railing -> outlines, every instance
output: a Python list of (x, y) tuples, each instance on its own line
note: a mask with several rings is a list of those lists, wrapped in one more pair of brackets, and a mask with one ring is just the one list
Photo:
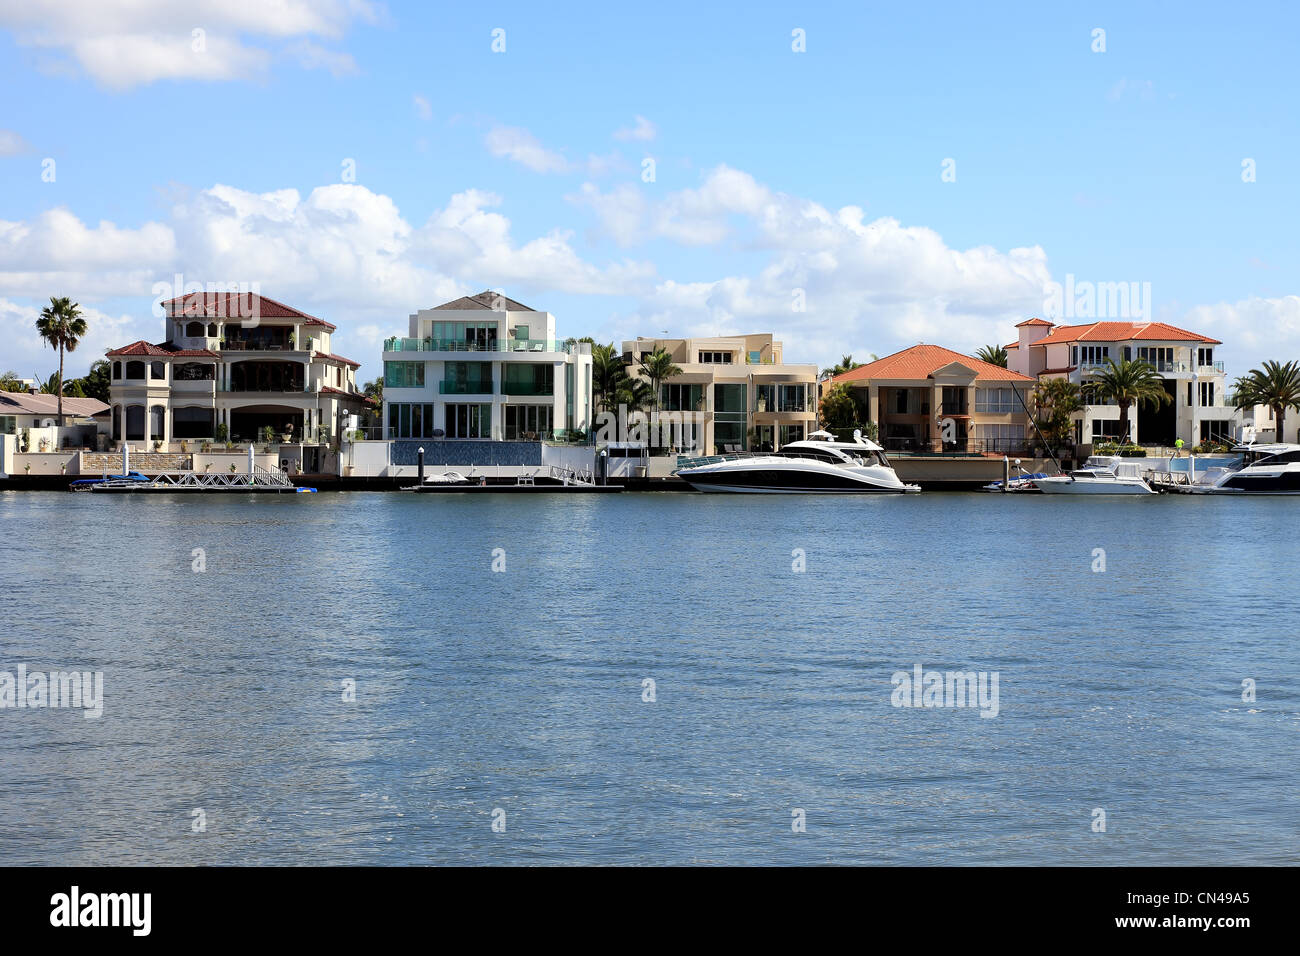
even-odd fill
[(904, 455), (982, 455), (991, 454), (1030, 457), (1033, 444), (1022, 439), (981, 439), (969, 438), (946, 442), (939, 439), (887, 438), (879, 442), (889, 454)]
[(462, 381), (439, 381), (439, 394), (464, 394), (485, 395), (494, 393), (494, 382), (490, 379), (485, 380)]
[(553, 394), (554, 388), (553, 383), (520, 382), (507, 380), (502, 382), (501, 394), (513, 396), (548, 396)]
[(1225, 366), (1223, 361), (1215, 361), (1211, 363), (1198, 363), (1198, 372), (1209, 369), (1222, 374), (1225, 370)]
[(941, 406), (941, 414), (956, 415), (963, 415), (968, 414), (968, 406), (966, 402), (943, 402)]
[(458, 340), (407, 338), (393, 337), (385, 340), (383, 352), (484, 352), (507, 353), (555, 353), (572, 354), (575, 345), (563, 341), (539, 339), (509, 339), (484, 342), (470, 342)]

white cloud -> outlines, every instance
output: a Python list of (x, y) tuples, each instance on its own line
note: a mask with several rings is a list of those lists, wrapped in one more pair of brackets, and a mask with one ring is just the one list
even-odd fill
[(413, 105), (419, 118), (424, 121), (430, 121), (432, 118), (432, 107), (430, 102), (423, 94), (415, 94), (413, 97)]
[(636, 115), (633, 126), (619, 129), (613, 135), (616, 140), (625, 141), (651, 141), (657, 136), (657, 130), (654, 124), (642, 116)]
[(547, 149), (526, 129), (515, 127), (497, 126), (490, 130), (485, 139), (485, 144), (492, 155), (499, 158), (507, 158), (539, 173), (562, 173), (574, 169), (571, 163), (560, 153)]
[[(324, 47), (317, 40), (340, 41), (354, 21), (377, 22), (384, 8), (365, 0), (280, 0), (271, 4), (257, 0), (196, 0), (182, 5), (164, 0), (54, 0), (36, 5), (25, 0), (0, 0), (0, 26), (10, 29), (19, 45), (61, 53), (103, 86), (120, 90), (165, 79), (232, 80), (264, 75), (278, 52), (307, 69), (324, 68), (339, 76), (357, 69), (349, 54)], [(280, 51), (264, 47), (266, 41), (288, 42)]]
[[(35, 322), (45, 302), (22, 304), (0, 297), (0, 342), (4, 342), (4, 349), (0, 356), (0, 371), (16, 371), (20, 377), (47, 379), (58, 367), (58, 354), (41, 340), (35, 330)], [(138, 327), (137, 319), (128, 315), (112, 315), (82, 304), (82, 314), (87, 323), (87, 334), (76, 350), (65, 357), (65, 373), (68, 379), (81, 376), (107, 349), (134, 341), (133, 330)]]
[(1178, 319), (1171, 319), (1172, 324), (1219, 339), (1224, 343), (1224, 348), (1216, 350), (1216, 358), (1224, 354), (1229, 378), (1239, 377), (1268, 358), (1284, 362), (1300, 358), (1300, 295), (1287, 295), (1273, 298), (1251, 297), (1232, 303), (1224, 302), (1193, 307)]
[(11, 130), (0, 129), (0, 157), (19, 155), (29, 151), (30, 147), (19, 133)]

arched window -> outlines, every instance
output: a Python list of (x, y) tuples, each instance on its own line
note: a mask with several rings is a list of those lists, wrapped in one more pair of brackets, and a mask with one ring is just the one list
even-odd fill
[(174, 366), (173, 371), (173, 376), (176, 381), (208, 381), (213, 380), (215, 367), (211, 364), (201, 363), (185, 363)]
[(189, 322), (185, 327), (185, 336), (195, 338), (204, 337), (204, 325), (200, 322)]
[(217, 337), (218, 334), (217, 325), (216, 323), (209, 323), (207, 329), (207, 333), (208, 337), (213, 338)]
[(158, 380), (164, 380), (166, 376), (165, 364), (159, 361), (151, 362), (151, 378)]
[(140, 361), (130, 361), (126, 363), (125, 376), (126, 379), (145, 379), (145, 364)]
[(145, 407), (140, 405), (135, 405), (126, 407), (125, 422), (125, 440), (144, 440), (145, 422)]
[(114, 405), (112, 411), (112, 437), (115, 442), (121, 441), (122, 435), (122, 406)]
[(120, 361), (114, 361), (112, 367), (112, 378), (115, 380), (120, 380), (122, 376), (122, 365)]
[(150, 424), (150, 440), (165, 440), (165, 410), (163, 406), (159, 405), (151, 406), (149, 418)]

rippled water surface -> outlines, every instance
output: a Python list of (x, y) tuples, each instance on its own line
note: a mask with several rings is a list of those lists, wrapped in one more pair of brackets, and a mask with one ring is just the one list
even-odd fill
[[(0, 863), (124, 864), (241, 863), (1292, 863), (1300, 862), (1300, 660), (1295, 603), (1300, 574), (1300, 502), (1293, 499), (1085, 499), (959, 494), (866, 498), (626, 494), (606, 497), (436, 496), (360, 493), (231, 499), (0, 492), (0, 670), (99, 669), (105, 678), (104, 716), (92, 721), (70, 710), (0, 709)], [(999, 673), (999, 716), (986, 720), (977, 709), (894, 708), (891, 675), (914, 667)], [(794, 809), (806, 811), (807, 832), (791, 832)], [(1106, 810), (1106, 833), (1092, 832), (1095, 807)], [(1242, 702), (1245, 678), (1256, 681), (1258, 700)], [(343, 701), (343, 681), (356, 681), (356, 702)], [(204, 549), (207, 570), (194, 572), (194, 548)], [(655, 681), (655, 702), (642, 701), (644, 679)], [(496, 548), (504, 549), (504, 573), (491, 571)], [(492, 831), (495, 809), (504, 811), (505, 833)]]

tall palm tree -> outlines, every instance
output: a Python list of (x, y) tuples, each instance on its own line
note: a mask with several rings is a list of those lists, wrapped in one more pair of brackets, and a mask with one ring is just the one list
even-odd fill
[(593, 390), (597, 398), (597, 402), (603, 411), (608, 411), (619, 404), (618, 394), (624, 382), (628, 378), (621, 354), (617, 352), (614, 343), (607, 344), (596, 344), (592, 345)]
[(976, 353), (976, 357), (987, 363), (1004, 368), (1008, 368), (1008, 353), (1005, 347), (998, 345), (984, 345)]
[(660, 386), (663, 381), (682, 374), (682, 369), (673, 362), (670, 354), (661, 348), (657, 348), (639, 361), (639, 370), (650, 385), (653, 408), (658, 409), (660, 402)]
[(1157, 406), (1172, 400), (1165, 386), (1164, 380), (1150, 363), (1143, 360), (1121, 359), (1118, 363), (1113, 359), (1107, 357), (1105, 365), (1095, 372), (1085, 391), (1100, 398), (1115, 401), (1120, 409), (1120, 431), (1121, 441), (1127, 439), (1129, 432), (1129, 409), (1133, 404)]
[(64, 425), (63, 402), (64, 352), (73, 352), (87, 331), (87, 324), (81, 317), (79, 306), (67, 297), (51, 297), (50, 305), (43, 309), (36, 322), (38, 334), (53, 348), (57, 348), (59, 353), (58, 421), (60, 426)]
[(1271, 409), (1276, 419), (1276, 442), (1284, 441), (1284, 418), (1286, 410), (1290, 408), (1300, 409), (1300, 364), (1293, 360), (1284, 365), (1274, 360), (1263, 362), (1263, 369), (1253, 369), (1245, 376), (1237, 379), (1234, 385), (1235, 393), (1234, 404), (1237, 409), (1251, 408), (1257, 405), (1265, 405)]

